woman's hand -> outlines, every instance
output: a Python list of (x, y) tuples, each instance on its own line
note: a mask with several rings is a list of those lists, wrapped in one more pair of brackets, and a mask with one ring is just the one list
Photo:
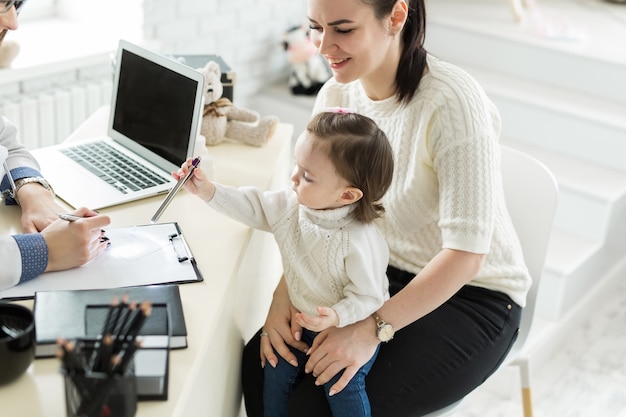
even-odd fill
[(290, 302), (284, 277), (282, 277), (274, 293), (273, 298), (262, 333), (260, 344), (260, 355), (262, 368), (268, 361), (272, 367), (276, 367), (278, 360), (276, 353), (278, 353), (281, 357), (294, 366), (298, 365), (296, 357), (290, 350), (287, 345), (290, 345), (295, 348), (304, 352), (308, 350), (308, 345), (300, 340), (302, 332), (302, 327), (297, 324), (294, 318), (297, 311)]
[(362, 366), (373, 356), (380, 341), (376, 336), (376, 324), (371, 316), (361, 321), (341, 328), (332, 327), (318, 334), (309, 352), (309, 358), (305, 367), (305, 372), (313, 374), (316, 378), (316, 385), (323, 385), (344, 369), (342, 376), (330, 389), (330, 395), (334, 395), (344, 389), (347, 384)]
[(90, 261), (107, 248), (109, 243), (107, 239), (103, 239), (104, 233), (102, 228), (110, 224), (110, 218), (85, 208), (81, 208), (71, 213), (85, 218), (70, 222), (58, 219), (41, 231), (48, 247), (48, 264), (45, 272), (50, 271), (69, 269), (82, 265)]
[(53, 222), (58, 219), (58, 214), (65, 212), (56, 202), (52, 193), (40, 184), (36, 183), (30, 183), (21, 187), (18, 193), (18, 197), (21, 209), (21, 222), (23, 233), (34, 233), (39, 232)]

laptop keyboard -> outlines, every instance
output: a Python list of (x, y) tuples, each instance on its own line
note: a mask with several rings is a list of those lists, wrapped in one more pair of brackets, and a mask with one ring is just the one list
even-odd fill
[(99, 142), (95, 142), (62, 149), (61, 152), (102, 179), (110, 185), (124, 194), (149, 188), (158, 185), (166, 183), (167, 181), (154, 172), (139, 164), (107, 143)]

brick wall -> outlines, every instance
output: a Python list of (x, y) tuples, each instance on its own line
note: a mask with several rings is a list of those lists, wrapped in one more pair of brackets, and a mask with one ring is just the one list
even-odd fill
[(284, 32), (291, 26), (306, 22), (306, 0), (144, 0), (144, 35), (146, 39), (158, 42), (160, 49), (166, 53), (185, 54), (220, 54), (237, 74), (234, 100), (243, 103), (267, 84), (287, 77), (288, 65), (285, 54), (281, 44)]

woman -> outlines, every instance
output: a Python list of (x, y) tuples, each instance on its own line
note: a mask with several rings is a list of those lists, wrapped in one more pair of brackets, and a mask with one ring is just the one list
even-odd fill
[[(381, 326), (395, 335), (390, 341), (381, 345), (378, 357), (365, 382), (374, 417), (419, 416), (455, 402), (474, 389), (496, 370), (515, 340), (521, 312), (531, 280), (524, 264), (521, 248), (505, 206), (499, 167), (500, 116), (481, 88), (467, 73), (430, 55), (424, 50), (425, 10), (424, 0), (307, 0), (312, 40), (330, 64), (334, 76), (318, 94), (314, 112), (328, 106), (350, 107), (376, 121), (392, 143), (396, 164), (392, 185), (383, 201), (388, 213), (377, 223), (390, 246), (390, 263), (387, 270), (392, 297), (377, 311), (377, 315), (340, 329), (333, 328), (322, 331), (313, 344), (305, 370), (311, 374), (298, 385), (291, 398), (289, 416), (330, 416), (319, 386), (344, 368), (345, 372), (335, 387), (339, 391), (384, 338), (376, 334)], [(255, 336), (245, 348), (242, 373), (244, 396), (249, 417), (259, 416), (263, 380), (259, 363), (274, 360), (273, 348), (288, 361), (294, 360), (285, 343), (304, 350), (308, 347), (299, 341), (300, 329), (292, 318), (296, 312), (288, 303), (283, 280), (280, 280), (263, 330), (269, 337)]]
[[(35, 277), (46, 271), (66, 269), (82, 265), (96, 256), (107, 247), (107, 241), (103, 237), (102, 228), (110, 223), (110, 219), (84, 207), (72, 213), (86, 218), (72, 223), (57, 219), (64, 210), (56, 203), (54, 194), (48, 183), (38, 171), (39, 166), (32, 156), (18, 140), (16, 128), (6, 119), (0, 115), (0, 191), (9, 205), (19, 203), (21, 210), (21, 223), (24, 234), (0, 236), (0, 290)], [(18, 12), (24, 1), (9, 0), (0, 2), (0, 43), (9, 30), (15, 30), (18, 26)], [(8, 167), (17, 189), (17, 196), (12, 195), (10, 181), (4, 170), (4, 161)]]

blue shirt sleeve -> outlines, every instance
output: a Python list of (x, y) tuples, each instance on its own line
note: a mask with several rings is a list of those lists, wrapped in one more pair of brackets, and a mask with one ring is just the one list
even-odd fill
[[(11, 169), (11, 174), (14, 181), (24, 178), (35, 177), (42, 177), (41, 173), (37, 170), (33, 168), (27, 167), (19, 167)], [(0, 192), (10, 189), (10, 183), (7, 176), (5, 174), (0, 184)], [(5, 205), (15, 205), (16, 203), (14, 199), (8, 197), (5, 201)]]
[(44, 238), (40, 233), (31, 233), (29, 234), (13, 235), (13, 237), (17, 243), (21, 254), (22, 268), (22, 272), (19, 283), (27, 281), (43, 273), (47, 267), (48, 261), (48, 248)]

